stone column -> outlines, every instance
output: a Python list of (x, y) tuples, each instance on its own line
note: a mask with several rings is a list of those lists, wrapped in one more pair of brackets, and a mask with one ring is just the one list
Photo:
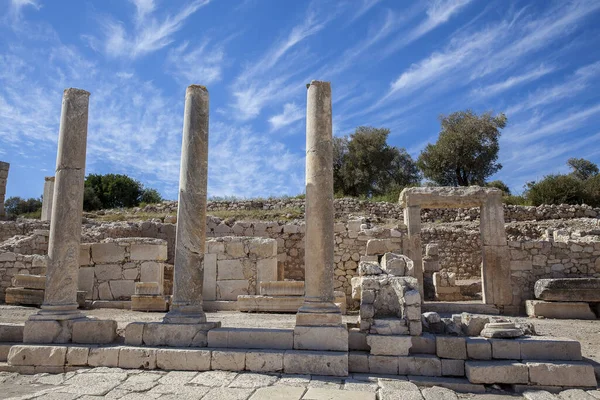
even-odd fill
[(9, 163), (3, 162), (0, 161), (0, 220), (6, 215), (4, 205), (7, 179), (10, 165)]
[(71, 88), (64, 91), (61, 116), (53, 202), (56, 206), (52, 209), (44, 302), (39, 313), (29, 319), (66, 320), (84, 317), (78, 310), (77, 295), (80, 247), (87, 137), (89, 92), (79, 89)]
[[(294, 347), (298, 349), (329, 350), (347, 350), (347, 332), (342, 323), (340, 308), (334, 304), (334, 226), (332, 121), (331, 88), (329, 82), (313, 81), (307, 87), (306, 146), (306, 194), (305, 219), (306, 223), (305, 244), (305, 299), (297, 314), (294, 336)], [(322, 327), (330, 330), (325, 331)]]
[(204, 253), (205, 249), (207, 196), (209, 103), (209, 94), (205, 86), (191, 85), (186, 90), (180, 174), (174, 269), (174, 283), (171, 309), (163, 320), (168, 323), (199, 324), (207, 322), (203, 307)]
[(404, 222), (407, 227), (408, 234), (407, 243), (403, 246), (407, 256), (414, 261), (414, 275), (417, 279), (422, 300), (424, 299), (423, 268), (422, 254), (421, 235), (421, 206), (406, 206), (404, 209)]
[(482, 286), (483, 300), (485, 304), (493, 304), (499, 306), (510, 306), (512, 302), (511, 273), (510, 266), (510, 255), (507, 243), (504, 219), (504, 211), (502, 201), (502, 192), (499, 190), (495, 191), (490, 191), (480, 209), (480, 222), (481, 236), (483, 248), (482, 277)]
[(52, 210), (54, 187), (55, 183), (55, 179), (52, 175), (52, 177), (45, 177), (45, 181), (43, 195), (42, 211), (41, 216), (41, 221), (50, 221), (51, 217)]

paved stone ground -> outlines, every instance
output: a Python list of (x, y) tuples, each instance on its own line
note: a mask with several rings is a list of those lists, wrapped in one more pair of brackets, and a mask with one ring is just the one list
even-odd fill
[(360, 400), (364, 399), (395, 400), (455, 400), (462, 399), (485, 400), (513, 400), (517, 399), (540, 400), (600, 400), (600, 390), (567, 390), (557, 394), (540, 391), (526, 393), (522, 395), (506, 393), (497, 390), (484, 394), (465, 394), (438, 387), (418, 387), (404, 377), (390, 377), (356, 374), (346, 378), (338, 378), (303, 375), (279, 375), (217, 371), (202, 372), (129, 370), (102, 367), (59, 374), (22, 375), (15, 373), (0, 372), (0, 399), (47, 399), (66, 400), (116, 399), (131, 400), (154, 399), (259, 400), (263, 399)]

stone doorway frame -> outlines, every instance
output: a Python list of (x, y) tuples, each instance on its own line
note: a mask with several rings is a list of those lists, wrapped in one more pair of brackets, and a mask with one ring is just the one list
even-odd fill
[(482, 246), (482, 289), (483, 303), (502, 307), (512, 305), (512, 295), (510, 269), (510, 255), (507, 243), (504, 221), (504, 213), (502, 201), (502, 191), (495, 188), (487, 188), (476, 186), (468, 187), (417, 187), (404, 189), (400, 195), (399, 202), (404, 209), (404, 222), (408, 229), (408, 235), (403, 246), (405, 254), (414, 261), (415, 275), (418, 280), (421, 293), (423, 298), (423, 269), (421, 235), (421, 208), (428, 208), (433, 209), (440, 208), (450, 209), (480, 207), (480, 227)]

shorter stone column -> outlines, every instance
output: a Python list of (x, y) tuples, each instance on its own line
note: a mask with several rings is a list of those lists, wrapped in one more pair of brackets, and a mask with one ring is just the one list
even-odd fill
[(422, 300), (424, 296), (423, 287), (423, 263), (422, 256), (421, 233), (421, 206), (406, 206), (404, 209), (404, 222), (407, 227), (408, 232), (408, 236), (403, 247), (406, 254), (414, 263), (414, 277), (417, 279)]
[(7, 180), (10, 164), (5, 162), (0, 161), (0, 219), (6, 216), (4, 205), (6, 189)]
[(55, 182), (55, 178), (53, 177), (45, 177), (45, 180), (42, 206), (41, 221), (50, 221), (51, 217), (53, 200), (54, 186)]

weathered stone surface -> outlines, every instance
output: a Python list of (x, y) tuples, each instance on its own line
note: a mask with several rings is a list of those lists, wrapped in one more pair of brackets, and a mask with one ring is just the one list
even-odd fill
[(597, 381), (594, 373), (594, 369), (591, 364), (580, 362), (525, 362), (529, 370), (529, 376), (532, 384), (554, 386), (581, 387), (596, 387)]
[(344, 326), (296, 326), (293, 333), (294, 343), (294, 349), (301, 350), (343, 351), (348, 351), (348, 329)]
[(410, 349), (410, 354), (436, 354), (436, 337), (429, 333), (424, 333), (420, 336), (411, 336), (412, 346)]
[(382, 274), (383, 272), (378, 262), (372, 262), (362, 261), (359, 263), (358, 270), (359, 276), (363, 276), (378, 275)]
[(291, 374), (310, 374), (319, 375), (348, 376), (348, 353), (344, 352), (316, 351), (287, 350), (284, 355), (284, 372)]
[(304, 281), (272, 281), (270, 282), (260, 282), (260, 294), (264, 296), (304, 296)]
[(122, 347), (119, 349), (118, 366), (122, 368), (145, 369), (156, 369), (156, 349), (136, 347)]
[(400, 356), (408, 356), (410, 349), (412, 346), (412, 341), (411, 336), (403, 335), (367, 335), (367, 342), (370, 347), (370, 355), (377, 355)]
[(412, 264), (412, 260), (405, 256), (400, 254), (392, 253), (385, 253), (382, 258), (381, 263), (381, 268), (386, 272), (391, 275), (400, 276), (404, 276), (406, 272), (407, 266), (409, 263)]
[(165, 296), (159, 295), (131, 295), (131, 310), (136, 311), (148, 311), (163, 312), (168, 310), (168, 304)]
[(468, 336), (479, 336), (481, 332), (484, 328), (486, 324), (490, 322), (489, 317), (478, 316), (467, 313), (461, 313), (461, 323), (463, 332)]
[(207, 331), (217, 326), (214, 323), (196, 324), (148, 323), (144, 326), (143, 333), (143, 344), (150, 346), (165, 346), (188, 347), (207, 347)]
[(514, 323), (510, 322), (504, 322), (500, 323), (487, 323), (484, 328), (481, 332), (481, 336), (488, 338), (514, 338), (518, 337), (523, 336), (523, 331), (519, 328), (516, 327)]
[(464, 366), (465, 362), (464, 360), (443, 359), (441, 360), (442, 376), (465, 376), (465, 371)]
[(497, 383), (516, 384), (526, 384), (529, 380), (528, 366), (521, 363), (506, 361), (465, 361), (465, 369), (466, 375), (471, 383), (493, 384)]
[(131, 245), (130, 252), (130, 259), (133, 260), (167, 261), (167, 245), (151, 244), (140, 244), (136, 243)]
[(199, 371), (205, 371), (210, 370), (211, 358), (211, 352), (208, 350), (193, 349), (195, 350), (175, 349), (156, 349), (156, 364), (159, 369), (168, 370)]
[(178, 204), (172, 303), (170, 311), (165, 317), (165, 322), (174, 323), (205, 323), (206, 318), (202, 305), (203, 281), (204, 267), (203, 262), (205, 250), (207, 194), (209, 115), (209, 94), (204, 86), (192, 85), (187, 88), (185, 106), (181, 158), (180, 185)]
[(88, 365), (92, 367), (117, 367), (119, 363), (119, 359), (120, 347), (107, 347), (93, 348), (93, 347), (89, 349), (88, 360)]
[(20, 366), (64, 366), (66, 361), (67, 347), (63, 346), (48, 346), (16, 345), (11, 347), (8, 357), (8, 361), (9, 365)]
[(562, 338), (534, 336), (516, 339), (519, 344), (520, 355), (520, 359), (533, 360), (555, 360), (578, 361), (582, 359), (581, 349), (581, 345), (579, 341), (567, 338)]
[(369, 363), (369, 369), (370, 373), (377, 374), (384, 374), (397, 375), (399, 366), (399, 358), (400, 357), (396, 356), (369, 355), (368, 361)]
[(245, 364), (246, 363), (245, 369), (250, 371), (267, 373), (270, 372), (283, 372), (283, 365), (284, 351), (270, 350), (253, 350), (246, 352)]
[(257, 349), (293, 349), (294, 339), (294, 331), (290, 329), (249, 328), (218, 328), (208, 331), (208, 347), (234, 348)]
[(596, 316), (587, 302), (567, 302), (536, 300), (526, 300), (526, 312), (529, 317), (541, 317), (559, 319), (574, 319), (595, 320)]
[[(367, 334), (363, 332), (356, 328), (350, 328), (348, 334), (348, 348), (351, 352), (352, 350), (357, 351), (369, 351), (369, 347), (366, 340)], [(413, 344), (414, 347), (414, 341)]]
[(369, 366), (369, 353), (365, 351), (350, 351), (348, 354), (348, 364), (349, 372), (354, 373), (370, 373)]
[(82, 319), (73, 321), (72, 342), (74, 343), (91, 344), (107, 344), (111, 343), (115, 340), (116, 336), (117, 322), (113, 320), (104, 320)]
[(29, 320), (25, 322), (23, 337), (23, 343), (67, 343), (71, 341), (72, 333), (72, 326), (73, 322), (68, 320), (59, 321), (45, 320)]
[(406, 188), (401, 192), (399, 201), (403, 207), (414, 206), (420, 206), (424, 208), (461, 208), (480, 207), (489, 196), (502, 196), (502, 192), (498, 189), (475, 186), (467, 187), (418, 187)]
[(600, 278), (558, 278), (554, 279), (541, 279), (535, 282), (534, 291), (536, 298), (543, 300), (550, 301), (577, 302), (600, 302)]
[(44, 290), (45, 288), (46, 279), (45, 275), (35, 275), (23, 274), (19, 274), (14, 276), (12, 283), (14, 287), (22, 287), (26, 289), (35, 289)]
[(437, 357), (433, 355), (414, 355), (416, 356), (402, 357), (398, 357), (398, 363), (399, 369), (398, 371), (399, 375), (431, 376), (442, 376), (442, 367), (441, 360)]
[(89, 347), (79, 347), (71, 346), (67, 348), (66, 363), (67, 366), (87, 366), (88, 364)]
[(211, 354), (211, 369), (230, 371), (240, 371), (244, 370), (245, 366), (245, 354), (246, 354), (244, 350), (231, 350), (225, 351), (213, 350)]
[(491, 344), (487, 338), (468, 337), (467, 339), (466, 337), (467, 355), (468, 359), (483, 360), (488, 360), (492, 359), (492, 351)]
[(488, 339), (492, 347), (492, 357), (495, 359), (505, 359), (516, 360), (521, 359), (520, 346), (520, 342), (516, 340), (510, 339)]
[(441, 358), (458, 359), (462, 360), (467, 359), (466, 341), (464, 337), (436, 336), (436, 352), (437, 356)]
[(10, 287), (5, 289), (5, 302), (8, 304), (23, 305), (27, 305), (42, 306), (44, 299), (44, 291), (36, 289), (27, 289), (19, 287)]
[(22, 342), (23, 340), (24, 324), (2, 323), (0, 325), (0, 342)]
[(422, 395), (425, 400), (459, 400), (455, 392), (449, 389), (444, 388), (440, 387), (433, 387), (431, 388), (426, 388), (422, 390)]

